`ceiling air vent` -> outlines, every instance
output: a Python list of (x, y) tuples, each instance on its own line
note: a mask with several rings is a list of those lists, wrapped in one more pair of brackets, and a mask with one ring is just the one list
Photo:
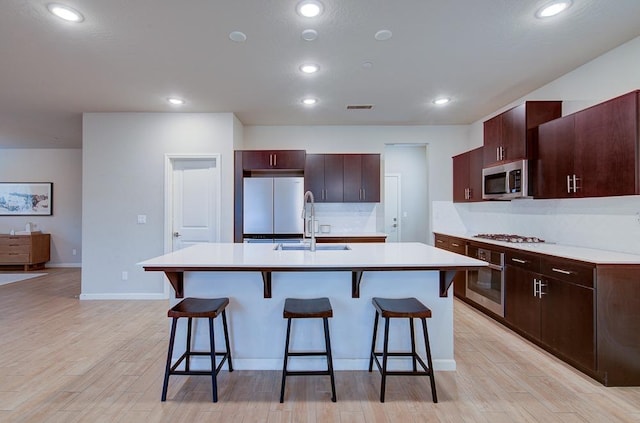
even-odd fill
[(373, 105), (347, 105), (347, 110), (369, 110), (373, 108)]

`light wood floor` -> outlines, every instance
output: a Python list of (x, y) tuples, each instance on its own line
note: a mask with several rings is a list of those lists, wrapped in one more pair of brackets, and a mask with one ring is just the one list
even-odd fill
[(287, 397), (284, 405), (278, 402), (280, 373), (273, 371), (222, 371), (219, 380), (219, 403), (212, 404), (208, 377), (171, 377), (168, 402), (159, 401), (168, 338), (167, 301), (79, 301), (80, 273), (79, 269), (47, 269), (50, 275), (0, 287), (0, 422), (195, 422), (202, 421), (243, 423), (256, 422), (558, 422), (640, 422), (640, 388), (606, 388), (537, 348), (460, 302), (455, 302), (455, 356), (458, 366), (457, 372), (436, 372), (439, 404), (432, 404), (427, 378), (393, 377), (389, 378), (385, 404), (378, 403), (379, 375), (365, 371), (338, 372), (336, 376), (338, 403), (331, 403), (326, 377), (300, 377), (287, 379)]

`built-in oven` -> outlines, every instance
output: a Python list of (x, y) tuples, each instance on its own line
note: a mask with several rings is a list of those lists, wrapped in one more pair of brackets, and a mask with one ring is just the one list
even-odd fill
[(477, 271), (468, 271), (465, 294), (468, 299), (504, 318), (504, 286), (505, 282), (504, 253), (499, 251), (492, 250), (484, 247), (479, 247), (471, 244), (467, 246), (467, 256), (479, 259), (489, 263), (488, 266)]

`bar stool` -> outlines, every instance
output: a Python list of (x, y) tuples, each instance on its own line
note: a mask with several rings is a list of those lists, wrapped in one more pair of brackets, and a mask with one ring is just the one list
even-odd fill
[[(433, 402), (437, 404), (437, 398), (431, 353), (428, 337), (426, 318), (431, 318), (431, 310), (415, 298), (390, 299), (373, 297), (372, 302), (376, 310), (374, 324), (369, 369), (371, 373), (374, 359), (382, 377), (381, 382), (380, 402), (384, 402), (386, 382), (386, 376), (391, 375), (420, 376), (429, 376), (430, 380)], [(389, 324), (389, 318), (408, 318), (411, 336), (411, 352), (388, 352)], [(422, 322), (427, 360), (427, 366), (416, 352), (413, 318), (419, 318)], [(412, 371), (387, 371), (387, 360), (389, 356), (412, 357)], [(381, 315), (385, 320), (383, 352), (375, 352), (378, 321)], [(423, 370), (417, 371), (417, 363), (419, 363)], [(382, 356), (382, 364), (378, 361), (378, 356)]]
[[(210, 375), (212, 379), (213, 402), (217, 402), (217, 376), (226, 359), (229, 372), (233, 371), (232, 361), (230, 349), (225, 308), (229, 303), (229, 298), (204, 299), (200, 298), (186, 298), (168, 311), (168, 316), (173, 319), (172, 323), (168, 353), (161, 400), (166, 401), (168, 384), (170, 375)], [(202, 352), (195, 352), (191, 350), (192, 322), (193, 318), (207, 318), (209, 323), (210, 351)], [(171, 364), (178, 318), (188, 318), (186, 345), (186, 350), (175, 363)], [(215, 348), (214, 327), (214, 320), (220, 313), (222, 317), (222, 323), (226, 347), (226, 351), (216, 352)], [(190, 360), (192, 356), (210, 356), (211, 366), (211, 371), (198, 371), (190, 370)], [(175, 370), (183, 361), (185, 362), (184, 370)], [(216, 367), (216, 355), (220, 361)]]
[[(282, 317), (288, 319), (287, 326), (285, 349), (280, 398), (280, 403), (284, 402), (285, 382), (287, 376), (316, 375), (329, 375), (331, 384), (332, 394), (331, 401), (336, 402), (336, 396), (334, 374), (332, 360), (328, 320), (333, 314), (330, 302), (328, 298), (324, 297), (315, 299), (302, 299), (286, 298)], [(292, 319), (297, 319), (299, 318), (322, 318), (324, 327), (325, 347), (325, 351), (297, 352), (289, 352), (289, 345)], [(287, 370), (288, 360), (290, 356), (327, 356), (327, 371), (291, 371)]]

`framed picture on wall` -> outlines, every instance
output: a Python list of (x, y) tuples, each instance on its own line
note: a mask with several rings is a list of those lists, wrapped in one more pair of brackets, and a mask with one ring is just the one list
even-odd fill
[(0, 182), (0, 216), (15, 215), (13, 216), (32, 215), (52, 215), (53, 197), (53, 183), (49, 182), (33, 183)]

